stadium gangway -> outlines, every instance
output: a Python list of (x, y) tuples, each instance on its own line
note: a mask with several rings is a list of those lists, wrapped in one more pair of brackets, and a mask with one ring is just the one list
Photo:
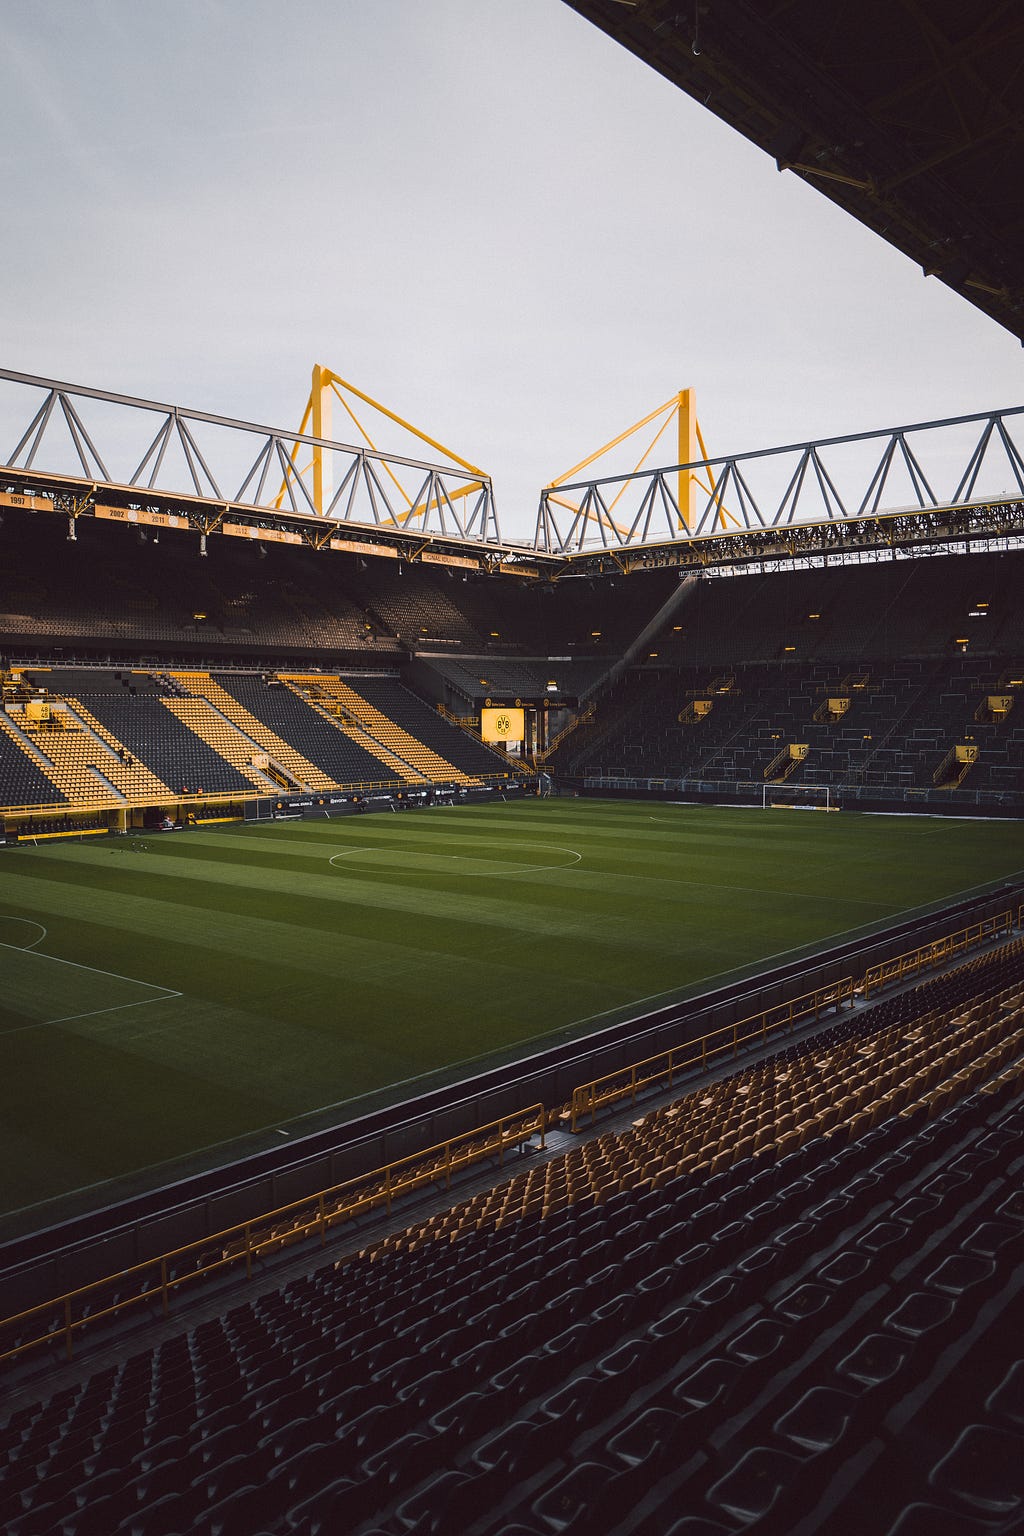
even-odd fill
[(184, 1287), (244, 1265), (246, 1281), (252, 1278), (255, 1262), (305, 1239), (317, 1238), (324, 1249), (329, 1231), (367, 1213), (383, 1209), (390, 1215), (394, 1201), (435, 1185), (451, 1190), (453, 1178), (477, 1165), (495, 1160), (501, 1168), (509, 1151), (522, 1151), (536, 1139), (541, 1150), (546, 1146), (547, 1113), (543, 1104), (534, 1104), (373, 1170), (116, 1272), (0, 1320), (0, 1341), (31, 1324), (32, 1319), (44, 1317), (42, 1331), (0, 1350), (0, 1363), (11, 1361), (38, 1347), (63, 1343), (68, 1361), (73, 1358), (76, 1334), (104, 1320), (115, 1320), (134, 1308), (159, 1306), (162, 1316), (169, 1316), (171, 1297)]

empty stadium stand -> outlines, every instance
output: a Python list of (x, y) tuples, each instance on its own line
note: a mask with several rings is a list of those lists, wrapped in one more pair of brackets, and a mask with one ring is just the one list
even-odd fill
[[(509, 760), (447, 721), (393, 677), (353, 674), (349, 681), (333, 674), (118, 670), (48, 666), (26, 670), (8, 698), (2, 720), (3, 758), (2, 803), (9, 807), (77, 804), (83, 812), (100, 807), (165, 804), (181, 797), (216, 797), (388, 786), (476, 785), (511, 777)], [(46, 720), (28, 717), (32, 699), (45, 703)]]
[(32, 752), (30, 745), (14, 728), (5, 713), (0, 713), (0, 773), (4, 787), (3, 800), (5, 805), (36, 805), (54, 803), (67, 804), (67, 799), (50, 774), (45, 769), (40, 758)]
[(400, 733), (411, 755), (415, 749), (411, 743), (419, 743), (420, 764), (425, 772), (432, 758), (439, 765), (435, 776), (443, 776), (449, 768), (448, 777), (468, 781), (509, 772), (508, 760), (449, 723), (395, 679), (362, 677), (353, 681), (349, 703), (354, 713), (372, 729), (377, 726), (384, 731), (388, 722)]
[[(515, 768), (430, 706), (470, 721), (485, 702), (525, 702), (535, 713), (530, 742), (561, 738), (543, 766), (572, 787), (647, 789), (657, 780), (679, 792), (755, 798), (764, 785), (840, 791), (844, 803), (878, 807), (968, 809), (1006, 814), (1024, 802), (1024, 683), (1020, 551), (904, 558), (857, 565), (689, 578), (684, 592), (674, 570), (545, 581), (342, 556), (325, 561), (309, 550), (221, 538), (199, 560), (190, 534), (165, 532), (156, 547), (119, 527), (92, 522), (68, 545), (57, 519), (10, 515), (0, 530), (0, 602), (7, 606), (4, 661), (57, 667), (68, 733), (51, 739), (59, 764), (25, 740), (14, 699), (8, 740), (19, 743), (40, 804), (119, 805), (200, 788), (207, 794), (488, 779)], [(331, 678), (342, 676), (355, 697), (338, 698)], [(250, 761), (253, 751), (271, 758), (270, 776)], [(95, 709), (89, 695), (105, 690), (112, 697)], [(189, 673), (193, 683), (152, 682)], [(90, 669), (67, 665), (79, 653)], [(12, 786), (4, 802), (23, 803)]]
[(382, 664), (442, 645), (445, 655), (534, 658), (611, 659), (629, 643), (649, 613), (672, 588), (675, 573), (651, 572), (640, 582), (601, 582), (600, 619), (595, 621), (595, 584), (589, 578), (552, 584), (475, 573), (463, 581), (430, 568), (333, 554), (328, 560), (311, 550), (238, 539), (212, 539), (202, 559), (193, 532), (135, 529), (93, 520), (79, 527), (74, 543), (68, 543), (64, 520), (8, 513), (0, 530), (0, 623), (6, 656), (34, 658), (58, 646), (66, 659), (133, 665), (141, 647), (179, 665), (273, 665), (319, 658), (348, 665)]
[(1020, 939), (833, 1023), (738, 1071), (729, 1067), (641, 1117), (577, 1142), (506, 1181), (379, 1239), (338, 1263), (321, 1264), (239, 1301), (204, 1306), (192, 1327), (162, 1323), (153, 1342), (94, 1370), (65, 1368), (60, 1384), (39, 1397), (23, 1381), (0, 1431), (0, 1508), (10, 1536), (99, 1533), (306, 1536), (343, 1531), (359, 1536), (458, 1531), (469, 1536), (539, 1536), (600, 1531), (635, 1536), (738, 1536), (738, 1532), (853, 1536), (1012, 1536), (1024, 1513), (1020, 1478), (1024, 1219), (1024, 947)]
[(134, 757), (143, 762), (174, 793), (238, 793), (252, 790), (252, 781), (194, 731), (170, 709), (163, 693), (156, 684), (133, 679), (129, 689), (109, 693), (79, 689), (76, 695), (90, 712)]
[(302, 784), (312, 789), (327, 789), (345, 784), (395, 779), (395, 771), (315, 710), (277, 679), (266, 680), (252, 675), (223, 673), (208, 679), (188, 679), (191, 689), (209, 699)]
[[(662, 779), (699, 790), (704, 783), (752, 787), (783, 777), (789, 785), (832, 785), (861, 800), (913, 805), (963, 787), (962, 799), (992, 810), (1021, 806), (1024, 730), (1012, 707), (1024, 694), (1024, 678), (1013, 584), (1022, 574), (1020, 554), (894, 562), (888, 566), (705, 580), (646, 657), (595, 695), (595, 721), (569, 737), (553, 758), (554, 770), (579, 780)], [(801, 743), (807, 754), (772, 768), (789, 743)], [(957, 747), (966, 748), (965, 762), (942, 772)]]
[(80, 529), (75, 542), (68, 544), (61, 520), (7, 517), (0, 531), (0, 625), (10, 654), (32, 655), (55, 646), (78, 659), (126, 661), (147, 645), (174, 661), (207, 656), (257, 657), (304, 656), (311, 652), (337, 655), (396, 654), (400, 647), (333, 578), (338, 566), (324, 572), (310, 552), (224, 539), (213, 542), (205, 559), (199, 561), (195, 534), (164, 530), (152, 535), (96, 521)]

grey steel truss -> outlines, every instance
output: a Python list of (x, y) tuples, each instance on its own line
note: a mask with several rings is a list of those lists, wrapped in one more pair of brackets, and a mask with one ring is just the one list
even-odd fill
[[(287, 514), (386, 530), (430, 534), (493, 546), (501, 541), (491, 481), (457, 466), (431, 463), (202, 412), (0, 369), (0, 427), (14, 444), (0, 467), (25, 473), (41, 471), (123, 491), (180, 496), (224, 510), (236, 509), (273, 516)], [(314, 449), (321, 452), (325, 481), (331, 488), (321, 512), (315, 503), (310, 471)], [(414, 489), (406, 491), (399, 483), (401, 472)]]
[(1013, 408), (850, 435), (568, 484), (542, 491), (534, 540), (537, 551), (568, 555), (805, 524), (853, 520), (895, 512), (913, 514), (989, 500), (1024, 497), (1024, 458), (1011, 433), (1024, 407)]

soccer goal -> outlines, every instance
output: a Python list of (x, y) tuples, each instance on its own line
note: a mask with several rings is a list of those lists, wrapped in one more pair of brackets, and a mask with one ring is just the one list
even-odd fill
[(787, 808), (797, 810), (816, 810), (829, 812), (842, 810), (833, 785), (800, 784), (794, 785), (765, 783), (762, 788), (762, 809)]

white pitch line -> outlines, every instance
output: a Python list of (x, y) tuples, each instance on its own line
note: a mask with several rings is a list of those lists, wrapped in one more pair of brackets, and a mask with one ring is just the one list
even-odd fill
[[(82, 1013), (60, 1017), (56, 1019), (42, 1020), (0, 1032), (0, 1038), (26, 1031), (86, 1018), (109, 1012), (116, 1011), (183, 996), (182, 992), (166, 988), (134, 978), (40, 952), (36, 957), (84, 970), (136, 986), (141, 986), (160, 993), (159, 997), (144, 999)], [(0, 948), (11, 949), (21, 953), (27, 950), (32, 946), (15, 946), (0, 941)], [(15, 919), (27, 922), (31, 920)]]
[[(171, 989), (160, 988), (155, 984), (147, 983), (136, 978), (128, 977), (120, 973), (115, 973), (78, 962), (74, 962), (60, 957), (45, 954), (38, 956), (53, 962), (66, 965), (137, 985), (147, 986), (160, 991), (170, 992)], [(21, 950), (24, 946), (15, 946), (0, 942), (0, 947)], [(173, 995), (182, 995), (180, 992)]]
[(6, 914), (0, 914), (0, 925), (4, 922), (15, 922), (34, 927), (40, 930), (39, 937), (30, 944), (16, 946), (12, 945), (3, 945), (7, 947), (22, 950), (31, 950), (48, 936), (48, 931), (45, 927), (34, 920), (30, 920)]
[[(184, 995), (179, 991), (173, 991), (169, 989), (158, 989), (163, 993), (160, 997), (139, 1000), (119, 1005), (112, 1005), (108, 1007), (40, 1022), (34, 1026), (23, 1026), (23, 1028), (41, 1027), (41, 1025), (55, 1025), (67, 1022), (90, 1018), (103, 1014), (156, 1003), (171, 998), (179, 998)], [(139, 985), (152, 986), (147, 983), (135, 983)], [(20, 1032), (16, 1029), (7, 1033)], [(122, 978), (130, 981), (132, 978)]]

